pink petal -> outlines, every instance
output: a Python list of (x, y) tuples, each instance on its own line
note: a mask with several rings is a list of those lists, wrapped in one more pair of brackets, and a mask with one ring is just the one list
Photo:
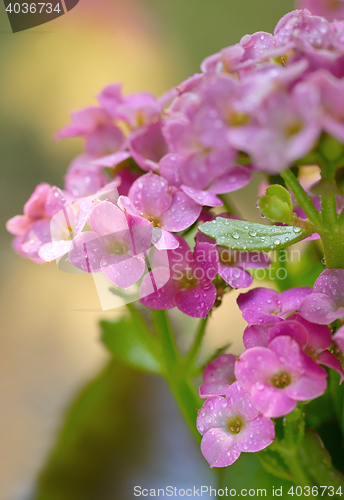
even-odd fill
[(236, 443), (238, 442), (224, 430), (219, 428), (215, 428), (208, 431), (204, 436), (201, 443), (201, 449), (202, 453), (210, 465), (210, 467), (227, 467), (236, 461), (239, 457), (241, 453)]
[(222, 200), (215, 195), (207, 191), (197, 190), (187, 186), (183, 185), (182, 184), (181, 188), (186, 195), (187, 195), (198, 204), (202, 206), (209, 206), (213, 207), (218, 206), (222, 206), (223, 204)]
[(261, 450), (265, 448), (271, 444), (274, 440), (275, 436), (275, 427), (273, 422), (270, 418), (266, 418), (262, 416), (258, 416), (258, 417), (246, 423), (245, 430), (244, 428), (243, 436), (237, 441), (239, 449), (244, 452), (256, 452)]
[(87, 231), (78, 234), (72, 241), (71, 250), (70, 248), (68, 260), (76, 267), (87, 273), (97, 272), (101, 272), (100, 261), (107, 255), (107, 249), (102, 238), (99, 237), (98, 233), (91, 231)]
[(324, 378), (312, 377), (305, 375), (295, 382), (291, 384), (284, 389), (286, 395), (291, 398), (298, 401), (309, 400), (314, 399), (322, 395), (325, 391), (327, 386), (327, 382), (326, 377), (327, 375), (325, 371)]
[(317, 362), (332, 369), (336, 371), (340, 374), (340, 384), (343, 382), (344, 378), (344, 374), (342, 365), (338, 359), (332, 353), (327, 350), (325, 350), (317, 356)]
[(71, 247), (72, 243), (71, 241), (62, 240), (56, 241), (45, 243), (40, 249), (38, 253), (39, 257), (44, 261), (48, 263), (68, 253)]
[(306, 297), (302, 302), (299, 309), (299, 312), (302, 317), (311, 322), (323, 325), (329, 324), (338, 319), (344, 317), (344, 307), (338, 308), (335, 302), (327, 295), (320, 293), (314, 293)]
[(168, 183), (164, 178), (152, 173), (148, 173), (138, 178), (133, 184), (129, 191), (129, 198), (139, 212), (144, 214), (145, 217), (159, 219), (168, 210), (172, 203), (172, 197), (169, 191)]
[(218, 272), (219, 260), (218, 254), (215, 245), (207, 243), (196, 243), (193, 256), (194, 260), (192, 274), (202, 285), (206, 285), (210, 283), (215, 277)]
[(291, 312), (297, 311), (301, 303), (304, 298), (312, 293), (312, 287), (296, 287), (283, 291), (279, 296), (280, 301), (281, 305), (281, 310), (280, 317), (284, 318), (288, 316)]
[(239, 166), (232, 169), (226, 174), (220, 177), (211, 183), (211, 185), (209, 188), (209, 192), (215, 194), (220, 194), (232, 192), (240, 189), (246, 186), (253, 178), (251, 172), (247, 168), (242, 166)]
[(123, 255), (108, 255), (101, 261), (101, 270), (106, 278), (118, 287), (126, 289), (138, 281), (143, 275), (145, 268), (145, 262), (143, 258), (135, 256)]
[(174, 297), (175, 304), (180, 311), (189, 316), (196, 318), (205, 318), (213, 306), (216, 299), (217, 293), (215, 285), (211, 283), (204, 287), (197, 285), (190, 289), (184, 289), (177, 292)]
[(235, 376), (244, 389), (248, 391), (258, 382), (264, 382), (269, 380), (280, 368), (280, 364), (278, 359), (274, 352), (267, 348), (261, 347), (253, 347), (241, 354), (235, 365)]
[(256, 418), (259, 413), (257, 409), (252, 405), (252, 399), (250, 393), (246, 392), (243, 388), (240, 383), (236, 381), (230, 387), (226, 395), (226, 398), (230, 405), (231, 410), (232, 414), (236, 415), (237, 414), (243, 417), (245, 421), (249, 421)]
[(140, 291), (141, 303), (152, 309), (161, 310), (167, 310), (175, 307), (173, 299), (175, 293), (174, 280), (170, 279), (170, 270), (165, 267), (158, 267), (144, 276), (141, 284)]
[(233, 289), (247, 288), (251, 286), (253, 282), (253, 278), (252, 278), (251, 274), (246, 271), (245, 270), (235, 266), (231, 266), (220, 263), (219, 266), (219, 274)]
[(237, 300), (238, 305), (241, 311), (243, 311), (247, 308), (250, 308), (270, 314), (277, 314), (280, 310), (280, 303), (279, 294), (275, 291), (270, 289), (264, 288), (256, 288), (244, 294), (240, 294)]
[(179, 243), (176, 237), (169, 232), (164, 230), (165, 229), (160, 229), (159, 234), (160, 232), (158, 239), (154, 242), (154, 246), (159, 250), (171, 250), (175, 249), (179, 247)]
[(106, 201), (103, 201), (96, 206), (92, 212), (89, 218), (89, 224), (92, 230), (96, 232), (100, 235), (112, 234), (118, 232), (129, 232), (128, 225), (124, 213), (116, 206), (110, 202)]
[(281, 336), (289, 336), (297, 342), (302, 349), (308, 344), (309, 338), (308, 332), (306, 328), (300, 323), (296, 321), (284, 321), (274, 326), (269, 330), (268, 337), (268, 344), (275, 338)]
[(276, 418), (289, 414), (296, 406), (296, 402), (287, 395), (284, 389), (278, 389), (267, 384), (257, 383), (252, 387), (251, 392), (253, 403), (256, 407), (263, 415), (265, 417)]
[(243, 342), (246, 349), (254, 347), (268, 347), (268, 343), (267, 336), (268, 338), (269, 329), (271, 325), (252, 325), (247, 327), (244, 331), (243, 338)]
[(180, 190), (173, 192), (172, 203), (168, 209), (162, 214), (161, 221), (162, 227), (168, 231), (175, 232), (181, 231), (191, 226), (198, 218), (201, 212), (201, 207)]

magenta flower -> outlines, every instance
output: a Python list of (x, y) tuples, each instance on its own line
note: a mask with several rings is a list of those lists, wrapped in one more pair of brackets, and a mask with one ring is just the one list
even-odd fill
[(233, 382), (235, 382), (234, 367), (236, 359), (236, 356), (229, 354), (222, 354), (209, 363), (207, 365), (203, 373), (203, 377), (204, 383), (199, 388), (199, 396), (202, 398), (206, 398), (217, 395), (225, 395)]
[(329, 324), (338, 319), (344, 320), (344, 270), (340, 269), (325, 269), (315, 282), (312, 294), (304, 298), (300, 306), (299, 311), (300, 315), (310, 322), (324, 325)]
[(288, 336), (279, 336), (271, 341), (268, 348), (260, 347), (254, 347), (245, 351), (238, 359), (235, 366), (235, 375), (238, 381), (246, 391), (250, 392), (254, 406), (266, 417), (280, 417), (288, 414), (296, 407), (297, 401), (311, 400), (320, 396), (325, 392), (327, 383), (326, 381), (327, 373), (308, 356), (303, 352), (297, 342)]
[(128, 288), (142, 277), (145, 269), (144, 252), (148, 251), (151, 243), (152, 235), (151, 227), (147, 227), (148, 223), (145, 219), (136, 217), (134, 222), (130, 216), (129, 222), (125, 215), (117, 206), (110, 202), (104, 201), (96, 205), (89, 217), (88, 221), (91, 231), (82, 232), (73, 239), (73, 247), (69, 253), (69, 261), (78, 268), (85, 272), (102, 272), (109, 281), (121, 288)]
[(279, 336), (289, 336), (295, 340), (307, 355), (308, 355), (317, 363), (333, 369), (339, 373), (341, 378), (340, 384), (344, 379), (343, 367), (334, 354), (327, 350), (332, 346), (331, 329), (325, 325), (318, 325), (309, 322), (297, 314), (289, 317), (284, 321), (270, 328), (267, 337), (267, 345), (275, 338)]
[(201, 206), (195, 202), (182, 191), (174, 187), (170, 187), (166, 179), (158, 175), (152, 173), (148, 173), (138, 178), (133, 184), (130, 189), (127, 197), (121, 197), (119, 201), (120, 206), (125, 210), (134, 215), (139, 215), (145, 218), (155, 227), (161, 228), (161, 239), (156, 243), (156, 247), (160, 249), (170, 249), (177, 248), (179, 244), (176, 238), (170, 233), (182, 231), (192, 225), (197, 219), (201, 211)]
[(275, 438), (275, 430), (272, 420), (261, 415), (253, 405), (251, 396), (244, 390), (238, 382), (234, 382), (229, 388), (225, 398), (220, 396), (207, 399), (202, 408), (198, 411), (197, 428), (202, 436), (201, 451), (211, 467), (227, 467), (236, 461), (242, 452), (257, 452), (269, 446)]
[[(197, 243), (193, 252), (183, 238), (175, 236), (179, 242), (179, 247), (173, 250), (168, 251), (169, 268), (156, 266), (154, 270), (144, 277), (140, 290), (141, 302), (151, 309), (164, 310), (176, 307), (183, 313), (196, 318), (205, 318), (211, 309), (216, 299), (217, 294), (215, 286), (212, 282), (218, 271), (218, 255), (213, 245), (206, 243)], [(161, 288), (161, 283), (165, 283)]]
[(237, 302), (245, 320), (250, 325), (271, 325), (277, 323), (298, 310), (303, 299), (312, 293), (312, 287), (299, 287), (286, 290), (280, 294), (273, 290), (261, 287), (262, 288), (256, 288), (245, 293), (239, 295)]
[(91, 106), (86, 108), (76, 111), (71, 114), (72, 123), (64, 127), (54, 135), (57, 140), (70, 137), (84, 137), (86, 141), (85, 144), (85, 150), (88, 155), (95, 157), (105, 156), (119, 150), (123, 145), (124, 141), (124, 137), (122, 132), (118, 126), (114, 124), (113, 120), (109, 114), (101, 107)]

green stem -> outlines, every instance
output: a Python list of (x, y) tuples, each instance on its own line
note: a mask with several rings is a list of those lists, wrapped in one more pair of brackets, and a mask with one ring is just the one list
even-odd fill
[(204, 319), (200, 319), (193, 344), (190, 350), (185, 358), (184, 365), (185, 363), (186, 368), (192, 368), (197, 357), (205, 332), (206, 327), (209, 316), (209, 315)]
[(322, 210), (321, 214), (322, 218), (322, 225), (319, 232), (322, 240), (327, 268), (340, 268), (344, 269), (344, 228), (339, 219), (338, 220), (335, 196), (322, 196)]
[(185, 377), (183, 368), (181, 370), (182, 361), (176, 345), (174, 336), (169, 319), (165, 311), (157, 311), (153, 310), (153, 321), (157, 336), (160, 341), (162, 356), (162, 361), (165, 368), (165, 377), (180, 408), (193, 434), (199, 443), (201, 439), (201, 437), (196, 428), (197, 409), (200, 407), (200, 400), (194, 387), (190, 381)]
[(295, 176), (291, 170), (286, 170), (281, 173), (281, 176), (284, 180), (287, 186), (294, 194), (296, 199), (300, 206), (304, 211), (309, 219), (315, 226), (319, 226), (321, 223), (321, 218), (320, 214), (314, 205), (311, 199), (302, 187)]
[(229, 201), (228, 197), (225, 195), (219, 195), (219, 198), (221, 198), (223, 205), (228, 213), (228, 214), (232, 215), (236, 215), (240, 217), (241, 217), (238, 209), (237, 209), (232, 201)]

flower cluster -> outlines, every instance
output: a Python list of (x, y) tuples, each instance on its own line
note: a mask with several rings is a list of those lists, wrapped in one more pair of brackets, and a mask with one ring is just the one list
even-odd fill
[[(269, 267), (270, 261), (265, 253), (253, 250), (271, 248), (248, 240), (251, 246), (225, 248), (198, 231), (198, 224), (219, 218), (238, 219), (234, 214), (222, 213), (223, 195), (245, 187), (257, 171), (270, 175), (281, 174), (295, 163), (307, 166), (310, 152), (317, 159), (327, 156), (322, 149), (324, 142), (331, 141), (340, 149), (338, 157), (331, 159), (332, 177), (319, 180), (320, 187), (333, 196), (333, 218), (343, 209), (344, 173), (334, 171), (343, 165), (344, 121), (344, 23), (328, 9), (322, 12), (319, 0), (298, 0), (301, 7), (308, 6), (315, 15), (305, 9), (292, 11), (279, 21), (273, 34), (262, 32), (244, 36), (240, 42), (206, 58), (201, 65), (202, 70), (159, 98), (145, 92), (124, 95), (120, 84), (108, 85), (98, 96), (98, 104), (72, 113), (71, 123), (56, 133), (55, 139), (78, 137), (84, 138), (84, 152), (72, 161), (68, 169), (63, 190), (45, 183), (38, 186), (24, 207), (24, 213), (7, 221), (7, 230), (15, 236), (13, 246), (18, 253), (38, 263), (50, 262), (67, 254), (69, 262), (85, 273), (101, 273), (115, 286), (126, 289), (134, 285), (139, 290), (141, 303), (151, 309), (164, 310), (175, 308), (193, 318), (204, 318), (220, 303), (225, 290), (249, 288), (254, 281), (249, 269)], [(232, 464), (242, 452), (256, 452), (270, 445), (275, 437), (273, 418), (283, 417), (295, 409), (298, 402), (311, 400), (322, 395), (327, 388), (327, 369), (334, 369), (344, 379), (342, 364), (344, 347), (344, 269), (329, 269), (322, 273), (313, 287), (292, 288), (281, 293), (265, 288), (256, 288), (238, 296), (238, 305), (248, 325), (243, 336), (245, 350), (238, 358), (225, 353), (206, 366), (199, 396), (207, 399), (198, 414), (197, 427), (202, 436), (202, 451), (211, 466), (223, 467)], [(306, 219), (305, 204), (294, 209), (292, 196), (280, 185), (259, 197), (259, 206), (273, 223), (291, 225), (295, 234), (323, 238), (324, 227)], [(303, 192), (316, 214), (323, 203), (319, 191)], [(341, 13), (344, 1), (338, 0), (332, 5)], [(274, 239), (274, 245), (281, 249), (281, 240)], [(251, 251), (238, 251), (234, 248), (247, 248)]]
[[(199, 432), (203, 435), (202, 451), (211, 466), (221, 467), (229, 465), (237, 459), (242, 451), (251, 452), (262, 450), (274, 440), (274, 429), (271, 418), (283, 417), (295, 409), (298, 402), (311, 400), (323, 395), (327, 386), (327, 372), (320, 364), (335, 370), (340, 374), (340, 382), (344, 380), (343, 368), (339, 359), (344, 351), (344, 330), (342, 326), (333, 336), (328, 324), (335, 319), (343, 318), (344, 309), (341, 305), (344, 286), (344, 269), (324, 270), (313, 288), (304, 287), (291, 289), (279, 294), (271, 289), (257, 288), (238, 296), (238, 303), (244, 318), (249, 324), (244, 333), (244, 342), (246, 349), (238, 358), (229, 354), (223, 354), (207, 365), (204, 374), (204, 382), (200, 387), (200, 397), (208, 399), (199, 412), (197, 424)], [(336, 343), (339, 349), (334, 349), (338, 358), (329, 350)], [(327, 313), (331, 305), (331, 314)]]

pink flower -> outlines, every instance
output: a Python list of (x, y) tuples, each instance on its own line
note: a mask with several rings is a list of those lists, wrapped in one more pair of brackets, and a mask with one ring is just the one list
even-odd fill
[(312, 294), (304, 298), (300, 306), (299, 311), (300, 315), (311, 322), (324, 325), (329, 324), (338, 319), (344, 319), (344, 270), (340, 269), (326, 269), (315, 282)]
[(160, 310), (165, 310), (176, 307), (183, 313), (196, 318), (205, 318), (211, 309), (216, 299), (216, 287), (212, 282), (218, 271), (218, 255), (213, 245), (206, 243), (197, 243), (193, 253), (184, 238), (176, 237), (179, 242), (179, 247), (173, 250), (168, 251), (169, 268), (156, 266), (154, 270), (144, 277), (140, 290), (141, 302), (149, 308)]
[[(231, 181), (238, 184), (238, 180), (230, 179), (232, 170), (235, 168), (236, 152), (228, 140), (227, 136), (231, 122), (243, 119), (245, 111), (245, 102), (242, 98), (243, 88), (233, 77), (222, 75), (205, 75), (202, 80), (197, 80), (197, 86), (189, 95), (193, 96), (187, 99), (188, 93), (182, 94), (171, 104), (164, 127), (164, 133), (171, 152), (183, 158), (180, 170), (180, 176), (183, 184), (197, 190), (209, 190), (214, 194), (226, 192), (242, 187), (250, 181), (251, 177), (247, 170), (245, 178), (243, 169), (241, 173), (241, 185), (231, 188)], [(223, 183), (227, 187), (221, 187)]]
[(88, 155), (95, 157), (105, 156), (119, 150), (123, 146), (124, 138), (123, 134), (119, 127), (115, 125), (110, 115), (101, 107), (91, 106), (86, 108), (76, 111), (71, 114), (72, 123), (64, 127), (54, 135), (57, 140), (69, 137), (84, 137), (86, 141), (85, 144), (85, 150)]
[(128, 139), (130, 152), (133, 158), (142, 169), (146, 171), (153, 170), (158, 170), (158, 164), (162, 157), (169, 153), (168, 146), (162, 132), (162, 122), (160, 120), (151, 124), (141, 127), (129, 134)]
[(300, 287), (289, 289), (279, 294), (279, 293), (273, 290), (261, 287), (262, 288), (256, 288), (245, 293), (239, 295), (237, 302), (245, 320), (250, 325), (271, 325), (280, 321), (298, 310), (301, 303), (304, 298), (312, 293), (312, 287)]
[(162, 107), (157, 98), (152, 94), (148, 92), (139, 92), (122, 96), (122, 85), (119, 83), (115, 83), (104, 88), (98, 97), (99, 102), (108, 113), (114, 118), (123, 121), (129, 125), (131, 129), (138, 128), (158, 120), (162, 111)]
[(299, 9), (306, 9), (310, 11), (313, 15), (320, 16), (325, 18), (329, 21), (344, 19), (344, 0), (298, 0), (297, 5)]
[(310, 400), (320, 396), (326, 391), (326, 371), (318, 365), (308, 356), (303, 352), (297, 342), (288, 336), (280, 336), (275, 338), (269, 343), (268, 348), (260, 347), (253, 347), (241, 354), (235, 365), (235, 375), (238, 381), (246, 391), (250, 392), (254, 406), (266, 417), (280, 417), (288, 414), (294, 409), (298, 401)]
[(128, 288), (142, 277), (145, 269), (145, 263), (143, 255), (149, 249), (152, 238), (152, 232), (146, 220), (141, 218), (126, 218), (125, 214), (114, 204), (106, 200), (96, 205), (89, 217), (88, 221), (91, 231), (82, 232), (73, 239), (73, 247), (69, 253), (69, 261), (84, 272), (102, 272), (109, 281), (121, 288)]
[(121, 197), (119, 201), (120, 206), (125, 210), (134, 215), (139, 215), (145, 218), (155, 227), (161, 228), (161, 241), (156, 243), (157, 248), (164, 249), (170, 249), (177, 248), (179, 244), (175, 237), (169, 233), (182, 231), (192, 225), (197, 220), (202, 208), (182, 191), (177, 188), (170, 187), (166, 179), (158, 175), (152, 173), (148, 173), (138, 178), (133, 184), (130, 189), (127, 197)]
[[(109, 175), (105, 172), (105, 168), (112, 169), (130, 157), (129, 153), (125, 151), (119, 151), (110, 155), (96, 159), (87, 155), (81, 155), (75, 158), (69, 167), (65, 179), (65, 189), (71, 193), (76, 198), (89, 196), (94, 194), (108, 184), (110, 180)], [(118, 187), (121, 183), (121, 178), (117, 178), (118, 182), (117, 181)]]
[(8, 231), (16, 236), (13, 242), (13, 246), (16, 252), (25, 257), (29, 258), (38, 263), (46, 262), (39, 255), (40, 250), (43, 245), (51, 241), (50, 225), (50, 221), (53, 216), (67, 205), (72, 199), (70, 195), (56, 187), (52, 187), (45, 183), (38, 185), (26, 204), (24, 206), (24, 215), (19, 215), (12, 218), (5, 224)]
[(250, 123), (245, 126), (232, 128), (229, 132), (229, 139), (232, 146), (249, 154), (253, 161), (255, 168), (266, 172), (277, 173), (291, 166), (295, 160), (302, 158), (313, 148), (321, 132), (321, 119), (320, 96), (316, 86), (307, 82), (299, 82), (289, 92), (279, 91), (272, 92), (260, 107), (254, 112)]
[(275, 430), (272, 420), (261, 415), (253, 405), (251, 396), (244, 390), (238, 382), (234, 382), (229, 388), (225, 398), (219, 396), (207, 399), (202, 408), (198, 411), (197, 424), (197, 429), (203, 436), (201, 444), (201, 451), (211, 467), (227, 467), (236, 461), (242, 452), (257, 452), (269, 446), (275, 438)]
[(222, 354), (209, 363), (207, 365), (204, 371), (203, 376), (204, 383), (199, 387), (199, 396), (202, 398), (206, 398), (217, 395), (225, 395), (233, 382), (235, 382), (234, 367), (236, 359), (236, 356), (229, 354)]
[(296, 314), (289, 317), (284, 321), (270, 328), (267, 337), (267, 345), (275, 338), (279, 336), (289, 336), (295, 340), (307, 355), (308, 355), (317, 363), (333, 369), (339, 373), (341, 378), (340, 383), (344, 381), (344, 375), (342, 366), (338, 359), (328, 349), (332, 344), (331, 331), (329, 327), (324, 325), (316, 325), (307, 321), (299, 315)]

